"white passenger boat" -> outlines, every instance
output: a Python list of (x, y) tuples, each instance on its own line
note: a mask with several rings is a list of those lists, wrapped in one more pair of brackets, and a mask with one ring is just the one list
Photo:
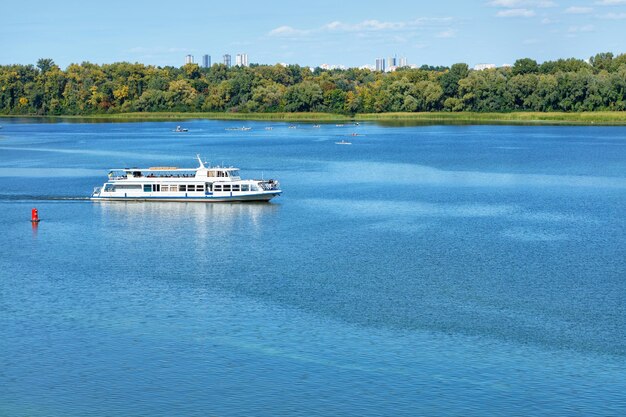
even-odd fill
[(96, 201), (169, 201), (194, 202), (268, 201), (281, 194), (279, 183), (275, 179), (263, 180), (241, 179), (238, 168), (230, 167), (206, 167), (198, 155), (199, 168), (155, 167), (143, 169), (135, 168), (111, 169), (109, 173), (109, 180), (100, 187), (96, 187), (91, 196), (91, 200)]

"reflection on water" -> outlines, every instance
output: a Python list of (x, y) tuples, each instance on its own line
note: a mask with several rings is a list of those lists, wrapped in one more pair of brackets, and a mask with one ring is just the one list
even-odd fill
[(167, 202), (100, 202), (94, 203), (102, 213), (103, 220), (121, 222), (131, 230), (135, 228), (142, 228), (149, 224), (156, 225), (152, 230), (157, 233), (161, 230), (170, 229), (183, 230), (190, 224), (195, 225), (200, 236), (219, 231), (223, 232), (227, 229), (231, 229), (239, 224), (243, 224), (250, 232), (259, 231), (267, 220), (276, 215), (280, 209), (279, 205), (271, 203), (201, 203)]

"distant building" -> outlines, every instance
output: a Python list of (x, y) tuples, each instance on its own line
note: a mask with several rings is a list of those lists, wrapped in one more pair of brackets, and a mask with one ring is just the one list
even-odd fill
[(248, 55), (243, 53), (236, 55), (236, 66), (249, 66), (248, 57)]
[(376, 59), (375, 67), (376, 71), (380, 71), (384, 72), (386, 68), (385, 63), (385, 59), (383, 58), (380, 58)]
[(324, 70), (333, 70), (337, 69), (344, 70), (346, 69), (346, 66), (339, 64), (337, 65), (333, 64), (329, 64), (326, 63), (322, 64), (318, 67)]
[(496, 68), (496, 65), (494, 64), (488, 64), (483, 63), (479, 64), (476, 64), (473, 68), (474, 70), (479, 71), (485, 70), (488, 69), (492, 69)]
[(398, 67), (407, 67), (408, 65), (407, 58), (405, 57), (401, 57), (399, 58)]
[(202, 65), (205, 68), (210, 68), (211, 64), (211, 59), (210, 55), (206, 54), (202, 56), (204, 57), (203, 58)]
[(226, 67), (229, 68), (232, 66), (231, 57), (231, 55), (230, 54), (226, 54), (224, 55), (223, 56), (223, 62)]
[(186, 55), (185, 60), (185, 64), (192, 64), (194, 62), (194, 58), (193, 55)]
[(387, 62), (386, 61), (387, 67), (397, 67), (396, 56), (390, 57), (392, 56), (389, 56)]

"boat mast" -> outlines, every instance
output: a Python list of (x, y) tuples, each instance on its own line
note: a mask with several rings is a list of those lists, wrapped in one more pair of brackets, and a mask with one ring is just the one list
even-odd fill
[(201, 159), (199, 154), (196, 155), (200, 165), (199, 168), (200, 169), (205, 169), (205, 167)]

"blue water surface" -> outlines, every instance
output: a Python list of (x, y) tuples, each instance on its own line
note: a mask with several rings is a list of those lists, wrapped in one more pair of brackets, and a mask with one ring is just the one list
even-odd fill
[[(626, 127), (485, 126), (386, 126), (371, 124), (290, 125), (281, 123), (208, 121), (112, 123), (43, 123), (27, 119), (1, 120), (0, 138), (0, 416), (211, 416), (626, 415)], [(165, 166), (195, 167), (197, 153), (213, 164), (238, 166), (246, 178), (279, 178), (284, 194), (268, 204), (132, 203), (92, 203), (85, 198), (104, 182), (109, 168)], [(34, 228), (29, 221), (31, 208), (38, 208), (42, 222)], [(171, 132), (178, 123), (190, 129), (186, 134)], [(249, 132), (225, 129), (249, 125)], [(343, 139), (353, 145), (335, 145)]]

